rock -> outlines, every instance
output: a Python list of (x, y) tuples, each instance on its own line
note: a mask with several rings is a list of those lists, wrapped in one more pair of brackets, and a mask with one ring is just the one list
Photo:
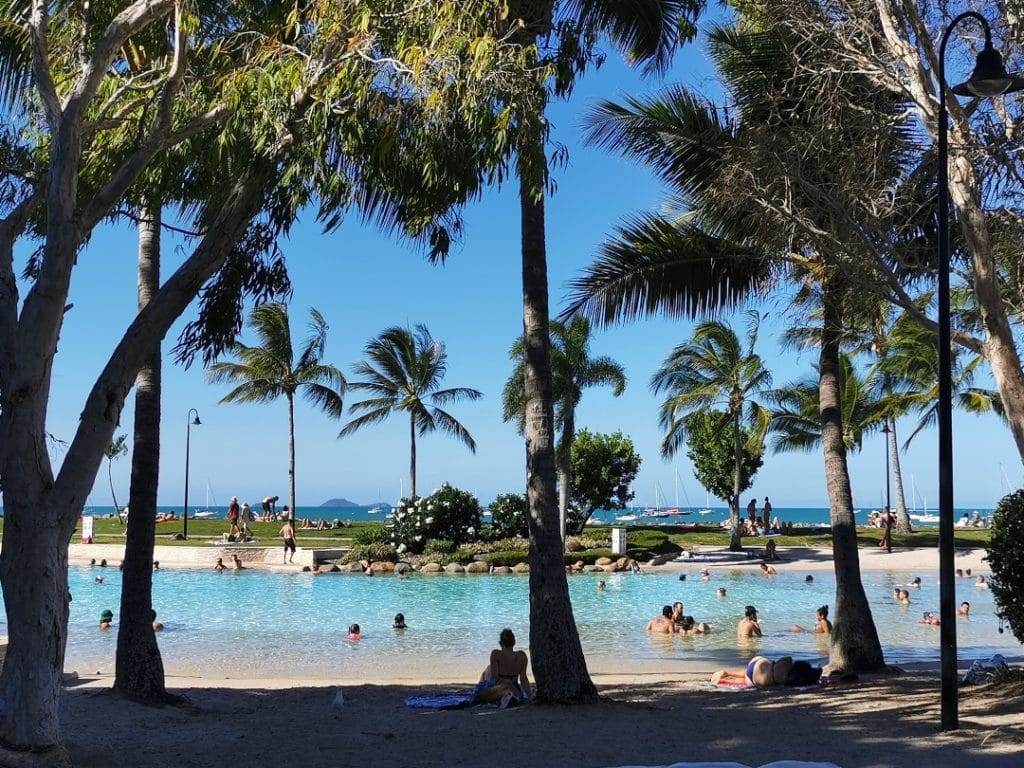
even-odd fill
[(412, 565), (405, 561), (394, 564), (394, 572), (397, 574), (404, 574), (410, 572), (412, 569)]
[(508, 574), (512, 573), (512, 569), (507, 566), (495, 566), (491, 571), (491, 573), (496, 574)]
[(328, 571), (333, 572), (340, 572), (341, 568), (336, 564), (332, 564), (328, 570)]
[(583, 571), (592, 573), (595, 572), (602, 572), (603, 568), (599, 566), (591, 564), (593, 565), (586, 565), (583, 567)]
[(490, 569), (488, 564), (484, 561), (479, 560), (475, 560), (468, 564), (465, 569), (467, 573), (488, 573)]
[(421, 566), (420, 572), (425, 573), (437, 573), (442, 571), (441, 566), (437, 563), (433, 562), (429, 562)]
[(613, 563), (612, 559), (608, 557), (600, 557), (595, 560), (595, 565), (602, 566), (609, 565)]
[(376, 573), (393, 573), (395, 569), (395, 564), (389, 561), (374, 561), (371, 566), (372, 570)]
[(350, 573), (360, 573), (363, 571), (363, 567), (361, 563), (357, 562), (353, 562), (343, 566), (341, 569), (342, 571)]
[(625, 570), (629, 569), (631, 561), (628, 557), (619, 557), (615, 562), (616, 570)]
[(580, 541), (574, 537), (568, 537), (565, 542), (565, 551), (572, 553), (582, 551), (583, 547)]
[(580, 560), (573, 564), (573, 569), (576, 571), (580, 571), (584, 570), (585, 566), (584, 561)]
[(521, 574), (524, 573), (529, 573), (530, 569), (529, 564), (521, 562), (512, 567), (512, 572)]
[(456, 562), (452, 562), (447, 564), (444, 569), (445, 572), (451, 574), (460, 574), (465, 572), (465, 568), (460, 564)]

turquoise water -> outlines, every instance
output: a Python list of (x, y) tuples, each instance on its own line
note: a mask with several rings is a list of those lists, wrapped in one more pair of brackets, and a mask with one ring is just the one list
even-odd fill
[[(167, 674), (237, 677), (328, 677), (344, 679), (459, 677), (478, 659), (483, 666), (502, 626), (513, 627), (523, 647), (528, 643), (528, 578), (524, 576), (412, 576), (407, 578), (244, 571), (164, 570), (154, 573), (154, 603), (166, 628), (158, 637)], [(577, 622), (591, 671), (669, 672), (684, 665), (737, 666), (757, 652), (823, 660), (828, 650), (820, 636), (788, 631), (794, 623), (811, 626), (817, 606), (833, 602), (834, 578), (830, 572), (816, 571), (814, 584), (804, 584), (804, 573), (784, 572), (770, 579), (748, 571), (714, 568), (710, 582), (702, 582), (693, 570), (683, 583), (676, 573), (575, 575), (568, 578)], [(116, 632), (97, 629), (98, 615), (105, 608), (118, 612), (121, 576), (117, 569), (79, 566), (70, 568), (71, 612), (65, 669), (86, 673), (113, 672)], [(938, 629), (916, 623), (924, 610), (938, 611), (938, 584), (929, 576), (920, 590), (911, 590), (912, 606), (896, 606), (890, 598), (893, 584), (909, 582), (915, 573), (869, 572), (863, 577), (888, 662), (936, 661), (940, 654)], [(957, 599), (972, 602), (972, 617), (958, 620), (960, 659), (988, 658), (995, 652), (1019, 657), (1024, 651), (1008, 631), (999, 635), (990, 591), (976, 588), (970, 578), (958, 582)], [(674, 600), (684, 601), (686, 612), (715, 626), (711, 635), (691, 637), (651, 636), (643, 629), (648, 619)], [(757, 606), (766, 636), (738, 649), (734, 629), (747, 603)], [(343, 639), (349, 623), (360, 623), (365, 637), (357, 644)], [(390, 628), (395, 612), (403, 611), (410, 629), (397, 633)], [(596, 589), (599, 577), (608, 583), (604, 593)], [(726, 598), (715, 596), (719, 585), (727, 588)]]

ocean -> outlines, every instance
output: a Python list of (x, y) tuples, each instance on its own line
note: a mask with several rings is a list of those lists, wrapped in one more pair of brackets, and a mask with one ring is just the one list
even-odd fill
[[(640, 509), (612, 510), (601, 510), (592, 517), (594, 523), (624, 526), (637, 525), (676, 525), (694, 523), (701, 525), (719, 525), (729, 517), (727, 507), (711, 507), (711, 513), (701, 515), (695, 507), (690, 514), (668, 515), (664, 511), (658, 516), (646, 514)], [(298, 506), (297, 518), (321, 519), (357, 522), (386, 522), (390, 506), (385, 505), (342, 507)], [(829, 526), (830, 515), (827, 507), (778, 507), (773, 509), (773, 516), (800, 527)], [(936, 510), (920, 511), (909, 510), (915, 527), (938, 527), (937, 519), (915, 520), (914, 516), (927, 514), (929, 518), (937, 518)], [(214, 519), (226, 519), (227, 507), (189, 507), (190, 518), (198, 512), (211, 512)], [(953, 519), (958, 520), (964, 513), (972, 517), (976, 510), (983, 519), (990, 518), (993, 512), (991, 508), (972, 508), (956, 508)], [(99, 516), (114, 515), (114, 506), (88, 506), (83, 513)], [(856, 509), (855, 518), (859, 524), (867, 524), (871, 508)], [(158, 512), (173, 512), (180, 516), (181, 506), (158, 506)], [(261, 508), (257, 505), (253, 507), (253, 514), (259, 514)]]

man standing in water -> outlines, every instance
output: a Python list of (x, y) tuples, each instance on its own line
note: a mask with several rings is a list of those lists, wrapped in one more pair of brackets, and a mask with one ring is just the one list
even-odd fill
[(283, 539), (284, 546), (283, 563), (291, 563), (296, 551), (295, 538), (295, 533), (290, 519), (286, 519), (284, 524), (280, 530), (279, 536)]

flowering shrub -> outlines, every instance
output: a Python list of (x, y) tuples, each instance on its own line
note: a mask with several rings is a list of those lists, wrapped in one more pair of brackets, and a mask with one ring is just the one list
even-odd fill
[(428, 498), (402, 499), (394, 510), (390, 530), (392, 543), (399, 555), (423, 553), (428, 539), (448, 540), (454, 546), (476, 539), (481, 525), (481, 512), (479, 504), (472, 494), (445, 484)]
[(526, 494), (510, 494), (499, 495), (490, 506), (492, 523), (496, 535), (504, 537), (528, 537), (528, 525), (529, 509)]

